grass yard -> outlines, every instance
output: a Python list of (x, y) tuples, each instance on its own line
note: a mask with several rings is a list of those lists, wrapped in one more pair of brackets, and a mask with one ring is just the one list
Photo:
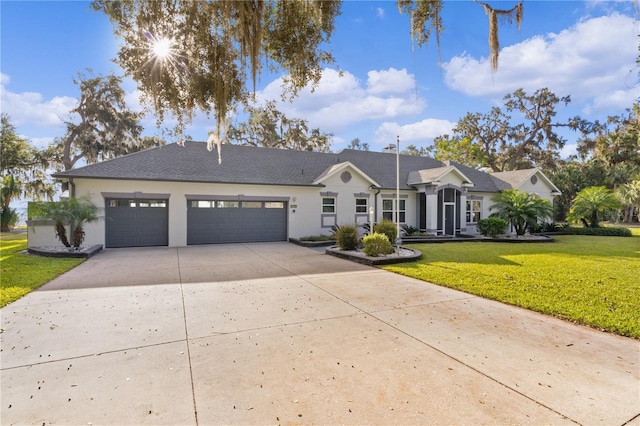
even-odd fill
[(629, 337), (640, 338), (640, 235), (640, 228), (632, 229), (635, 237), (556, 236), (556, 243), (515, 244), (511, 243), (480, 243), (476, 242), (408, 245), (423, 252), (421, 260), (415, 262), (385, 266), (384, 269), (419, 279), (558, 317)]
[(41, 286), (61, 274), (71, 269), (84, 261), (84, 259), (72, 258), (50, 258), (33, 256), (22, 253), (27, 247), (27, 233), (1, 233), (0, 238), (0, 307), (7, 305)]

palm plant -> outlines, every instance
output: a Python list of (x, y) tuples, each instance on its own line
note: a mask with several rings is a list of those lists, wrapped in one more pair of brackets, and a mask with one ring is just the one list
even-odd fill
[(567, 219), (572, 222), (582, 222), (585, 227), (595, 228), (599, 227), (599, 223), (606, 211), (616, 210), (621, 207), (621, 203), (614, 193), (609, 189), (603, 186), (593, 186), (581, 190), (572, 201), (572, 205), (569, 213)]
[(553, 207), (549, 201), (523, 191), (515, 189), (503, 191), (493, 199), (494, 205), (489, 208), (492, 210), (497, 210), (497, 216), (512, 224), (518, 236), (524, 235), (528, 226), (532, 224), (537, 224), (540, 219), (552, 218), (553, 212)]
[(57, 238), (67, 247), (71, 247), (66, 231), (65, 224), (69, 226), (73, 230), (72, 239), (73, 247), (78, 248), (82, 245), (85, 236), (84, 225), (99, 220), (99, 208), (92, 203), (88, 197), (81, 197), (79, 198), (70, 198), (55, 202), (42, 203), (38, 206), (36, 214), (39, 218), (53, 219), (55, 223), (54, 227)]
[(623, 213), (623, 221), (629, 223), (632, 221), (635, 208), (640, 208), (640, 179), (622, 185), (616, 189), (615, 193), (619, 200), (623, 205), (624, 212)]
[(15, 179), (13, 175), (9, 174), (4, 176), (0, 190), (0, 227), (1, 232), (9, 232), (13, 222), (15, 221), (17, 214), (15, 210), (10, 208), (11, 199), (21, 195), (21, 187), (19, 181)]

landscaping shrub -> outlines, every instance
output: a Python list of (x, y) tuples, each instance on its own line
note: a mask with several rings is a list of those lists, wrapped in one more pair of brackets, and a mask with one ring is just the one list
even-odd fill
[(378, 233), (385, 234), (391, 243), (395, 242), (397, 235), (397, 229), (395, 224), (391, 221), (387, 220), (383, 220), (383, 221), (379, 223), (374, 225), (374, 233)]
[(478, 220), (477, 225), (477, 230), (483, 235), (492, 238), (505, 233), (505, 229), (508, 225), (508, 222), (506, 220), (496, 217), (491, 217), (487, 218)]
[(571, 234), (578, 235), (606, 236), (632, 237), (631, 231), (627, 228), (619, 227), (609, 227), (591, 228), (569, 227), (564, 227), (563, 231)]
[(355, 250), (358, 245), (358, 241), (357, 228), (353, 225), (343, 225), (338, 228), (335, 235), (337, 244), (341, 250)]
[(376, 257), (385, 255), (393, 253), (394, 250), (392, 245), (388, 238), (385, 234), (377, 233), (372, 234), (368, 235), (363, 238), (363, 251), (367, 256)]
[(405, 235), (410, 236), (418, 232), (419, 230), (418, 228), (410, 225), (405, 224), (400, 228), (404, 231)]
[(300, 241), (321, 242), (324, 241), (331, 241), (335, 240), (335, 236), (321, 235), (310, 235), (308, 236), (304, 236), (299, 238)]

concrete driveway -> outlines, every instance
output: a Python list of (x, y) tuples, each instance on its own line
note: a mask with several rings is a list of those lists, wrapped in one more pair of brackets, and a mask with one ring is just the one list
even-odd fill
[(202, 424), (567, 424), (640, 425), (640, 342), (616, 336), (326, 255), (287, 243), (195, 246), (190, 248), (109, 249), (1, 311), (1, 424)]

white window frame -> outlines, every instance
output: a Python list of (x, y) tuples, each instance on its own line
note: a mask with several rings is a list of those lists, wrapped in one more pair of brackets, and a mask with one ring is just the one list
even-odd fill
[[(322, 199), (322, 206), (321, 210), (323, 214), (335, 214), (336, 212), (337, 197), (323, 196)], [(327, 203), (328, 200), (332, 200), (332, 203)], [(329, 208), (332, 210), (324, 210), (327, 209)]]
[[(466, 223), (477, 223), (477, 221), (482, 219), (482, 200), (478, 199), (467, 199), (466, 204)], [(476, 203), (478, 208), (473, 208)]]
[[(382, 215), (383, 219), (387, 219), (392, 221), (396, 224), (395, 215), (396, 211), (395, 207), (397, 200), (395, 199), (382, 199)], [(406, 199), (400, 199), (400, 208), (398, 209), (399, 217), (400, 218), (399, 223), (406, 223)], [(388, 207), (389, 201), (391, 204), (391, 208)]]

